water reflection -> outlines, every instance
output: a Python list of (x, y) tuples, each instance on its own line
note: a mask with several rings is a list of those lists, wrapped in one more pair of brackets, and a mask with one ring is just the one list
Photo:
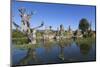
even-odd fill
[(65, 59), (64, 55), (64, 51), (65, 47), (70, 47), (72, 42), (74, 41), (72, 39), (66, 40), (68, 39), (61, 39), (58, 43), (58, 44), (60, 48), (59, 51), (60, 49), (59, 58), (60, 59), (64, 61)]
[(36, 53), (36, 49), (34, 45), (33, 47), (29, 48), (26, 54), (26, 56), (19, 61), (19, 65), (26, 65), (36, 63), (38, 63), (39, 60), (36, 58), (38, 58)]
[[(21, 65), (37, 64), (53, 63), (65, 62), (82, 61), (95, 60), (95, 54), (94, 56), (95, 52), (95, 47), (92, 45), (95, 45), (95, 40), (89, 39), (75, 39), (77, 40), (69, 39), (62, 39), (58, 41), (52, 40), (53, 41), (43, 40), (45, 41), (41, 40), (40, 39), (39, 45), (34, 45), (30, 48), (25, 49), (27, 50), (27, 51), (25, 56), (21, 59), (20, 60), (18, 63), (14, 63), (16, 66), (16, 64)], [(14, 52), (17, 53), (19, 52)], [(17, 57), (16, 55), (15, 58)], [(37, 46), (39, 47), (36, 47)]]
[(84, 55), (88, 55), (88, 54), (91, 49), (93, 44), (94, 45), (95, 44), (95, 40), (89, 39), (84, 39), (82, 40), (78, 40), (76, 41), (76, 45), (80, 48), (80, 52)]
[(64, 45), (65, 47), (64, 43), (66, 43), (62, 41), (64, 40), (60, 40), (59, 43), (60, 50), (59, 57), (61, 60), (64, 60)]
[(83, 55), (87, 55), (89, 52), (92, 45), (88, 44), (81, 44), (79, 45), (80, 49), (80, 50)]
[(51, 51), (49, 50), (52, 50), (52, 47), (53, 41), (43, 40), (43, 46), (47, 54)]

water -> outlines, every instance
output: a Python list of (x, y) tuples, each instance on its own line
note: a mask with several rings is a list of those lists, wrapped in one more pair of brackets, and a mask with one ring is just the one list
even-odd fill
[(96, 59), (96, 49), (95, 45), (96, 47), (95, 41), (89, 41), (89, 43), (83, 43), (85, 42), (80, 43), (76, 43), (78, 42), (72, 40), (68, 40), (67, 42), (67, 40), (63, 42), (59, 41), (61, 42), (56, 41), (52, 42), (44, 42), (40, 41), (38, 45), (40, 47), (34, 47), (34, 46), (30, 48), (23, 49), (16, 47), (14, 46), (16, 45), (12, 45), (12, 64), (15, 65), (30, 65), (45, 64), (64, 63), (74, 62), (87, 61), (95, 61)]

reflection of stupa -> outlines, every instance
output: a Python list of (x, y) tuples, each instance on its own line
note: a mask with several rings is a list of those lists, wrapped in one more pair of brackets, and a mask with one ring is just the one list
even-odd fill
[(64, 60), (65, 59), (64, 56), (64, 46), (65, 44), (61, 41), (59, 41), (60, 52), (59, 55), (59, 59)]
[(66, 38), (72, 38), (73, 36), (73, 32), (70, 27), (69, 25), (69, 28), (66, 34)]

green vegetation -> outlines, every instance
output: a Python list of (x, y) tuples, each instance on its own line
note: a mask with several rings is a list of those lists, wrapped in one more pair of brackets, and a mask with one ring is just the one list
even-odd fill
[(12, 33), (12, 38), (22, 38), (27, 36), (21, 32), (17, 30), (13, 30)]
[(89, 27), (89, 23), (87, 19), (84, 18), (80, 20), (79, 25), (79, 29), (82, 30), (82, 34), (83, 33), (87, 31)]
[(41, 41), (43, 42), (39, 41), (38, 40), (37, 44), (32, 45), (34, 44), (17, 44), (13, 45), (17, 48), (24, 49), (34, 48), (32, 47), (36, 48), (45, 47), (46, 48), (50, 48), (56, 45), (55, 41), (50, 42), (52, 41), (43, 41), (45, 42)]
[(26, 35), (21, 32), (17, 30), (14, 30), (12, 33), (12, 39), (13, 43), (18, 44), (23, 44), (28, 43), (28, 39)]
[(85, 38), (82, 38), (76, 39), (76, 43), (80, 45), (81, 44), (86, 44), (90, 45), (91, 43), (95, 42), (95, 38), (93, 37), (89, 37)]

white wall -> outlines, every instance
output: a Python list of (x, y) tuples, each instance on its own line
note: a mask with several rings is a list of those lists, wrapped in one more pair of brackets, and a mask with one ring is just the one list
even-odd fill
[[(0, 67), (9, 67), (10, 63), (10, 0), (0, 0)], [(88, 67), (86, 66), (93, 67), (98, 67), (100, 62), (100, 51), (99, 53), (100, 49), (100, 40), (99, 42), (100, 36), (100, 29), (99, 31), (100, 27), (100, 4), (99, 6), (100, 2), (99, 2), (100, 0), (29, 0), (32, 1), (49, 2), (53, 2), (60, 3), (77, 4), (80, 4), (85, 5), (83, 4), (90, 5), (96, 5), (97, 9), (97, 15), (96, 17), (97, 21), (96, 26), (97, 24), (97, 47), (96, 45), (97, 49), (97, 61), (95, 62), (91, 62), (77, 63), (72, 63), (60, 64), (46, 65), (40, 65), (36, 67), (41, 67), (39, 66), (43, 67), (47, 67), (45, 66), (52, 67), (52, 66), (59, 67), (67, 67), (65, 66), (70, 67), (81, 67), (79, 66), (84, 67)]]

